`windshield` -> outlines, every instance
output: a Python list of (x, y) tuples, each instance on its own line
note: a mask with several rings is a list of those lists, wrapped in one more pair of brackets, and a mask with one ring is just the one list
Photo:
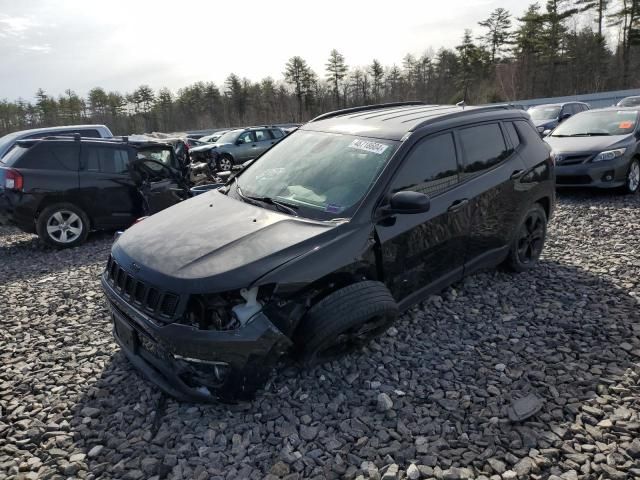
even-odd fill
[[(172, 157), (172, 150), (165, 147), (148, 147), (143, 149), (138, 150), (137, 155), (137, 159), (148, 160), (153, 160), (161, 163), (165, 165), (170, 167), (174, 167)], [(160, 170), (163, 168), (158, 165), (148, 164), (149, 167), (155, 170)]]
[(640, 97), (629, 97), (620, 101), (616, 106), (627, 107), (640, 106)]
[(625, 135), (633, 132), (637, 122), (638, 112), (633, 110), (603, 110), (599, 111), (595, 110), (581, 113), (569, 118), (553, 131), (551, 136), (555, 137), (572, 136), (596, 136)]
[(323, 220), (348, 217), (353, 214), (399, 144), (393, 141), (362, 138), (348, 135), (299, 130), (293, 133), (266, 152), (260, 159), (252, 164), (237, 177), (238, 193), (246, 197), (268, 198), (285, 203), (297, 210), (300, 215)]
[(217, 139), (217, 143), (234, 143), (237, 139), (239, 135), (244, 131), (242, 130), (233, 130), (235, 131), (230, 131), (225, 133), (219, 138)]
[(560, 106), (552, 106), (550, 107), (539, 107), (529, 108), (528, 112), (533, 120), (550, 120), (557, 119), (559, 115), (560, 111)]

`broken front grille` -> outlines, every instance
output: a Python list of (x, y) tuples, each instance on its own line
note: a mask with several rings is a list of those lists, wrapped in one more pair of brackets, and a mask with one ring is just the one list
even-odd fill
[(133, 305), (144, 311), (164, 317), (171, 318), (175, 315), (179, 301), (179, 296), (173, 293), (162, 291), (134, 277), (126, 271), (110, 256), (108, 261), (107, 270), (107, 276), (109, 281), (116, 291), (126, 300)]

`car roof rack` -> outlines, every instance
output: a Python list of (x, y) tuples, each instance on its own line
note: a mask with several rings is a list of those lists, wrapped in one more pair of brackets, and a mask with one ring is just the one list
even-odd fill
[(343, 109), (325, 113), (318, 116), (309, 121), (309, 123), (326, 119), (341, 115), (343, 115), (371, 110), (376, 110), (404, 106), (414, 106), (425, 105), (425, 103), (420, 101), (407, 101), (405, 102), (396, 102), (380, 104), (368, 105)]

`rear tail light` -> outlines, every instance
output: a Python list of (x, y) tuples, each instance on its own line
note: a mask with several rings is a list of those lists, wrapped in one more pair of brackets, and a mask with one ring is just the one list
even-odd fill
[(4, 181), (4, 187), (5, 189), (21, 191), (23, 189), (24, 183), (23, 177), (21, 173), (14, 169), (9, 168), (5, 168)]

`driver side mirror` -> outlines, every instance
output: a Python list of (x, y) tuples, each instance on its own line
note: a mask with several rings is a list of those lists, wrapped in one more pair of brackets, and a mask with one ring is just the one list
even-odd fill
[(559, 121), (561, 122), (567, 119), (573, 115), (570, 113), (564, 113), (560, 116)]
[(237, 139), (239, 140), (236, 140), (235, 145), (237, 145), (238, 146), (243, 144), (245, 142), (241, 139)]
[(389, 202), (389, 205), (382, 210), (386, 214), (415, 214), (428, 212), (430, 208), (430, 197), (427, 195), (422, 193), (411, 191), (399, 191), (392, 196)]

